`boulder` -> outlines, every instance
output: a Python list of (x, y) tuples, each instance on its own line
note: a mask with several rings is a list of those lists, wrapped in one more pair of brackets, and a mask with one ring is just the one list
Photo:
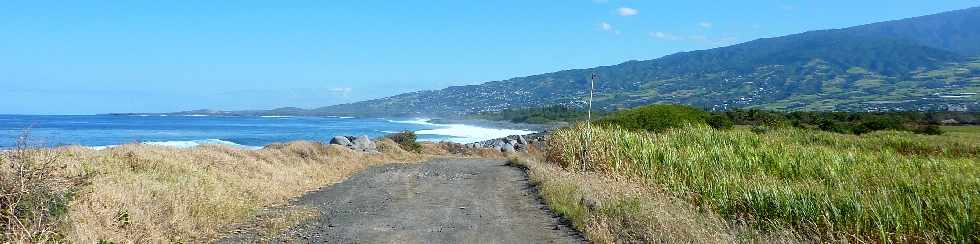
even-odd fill
[(501, 148), (507, 143), (502, 140), (495, 140), (493, 143), (493, 147), (496, 148)]
[(501, 149), (502, 152), (508, 153), (512, 153), (516, 152), (514, 145), (507, 143), (509, 144), (505, 144)]
[(351, 148), (358, 151), (369, 152), (373, 152), (377, 151), (376, 145), (365, 135), (364, 135), (357, 137), (352, 143), (352, 144)]
[(347, 147), (351, 146), (352, 143), (351, 142), (347, 137), (341, 136), (335, 136), (330, 140), (329, 144), (339, 145)]
[(519, 135), (518, 136), (518, 140), (517, 140), (520, 145), (527, 145), (528, 143), (528, 142), (523, 136)]

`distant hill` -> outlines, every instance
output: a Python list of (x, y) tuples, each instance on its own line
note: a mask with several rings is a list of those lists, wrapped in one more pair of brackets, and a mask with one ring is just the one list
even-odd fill
[(980, 32), (980, 19), (978, 15), (980, 7), (973, 8), (914, 18), (866, 25), (846, 29), (845, 31), (857, 35), (888, 37), (910, 40), (926, 46), (947, 50), (966, 56), (980, 56)]
[(591, 73), (598, 74), (596, 106), (601, 109), (612, 110), (654, 103), (679, 103), (714, 109), (727, 109), (735, 107), (763, 108), (781, 110), (850, 111), (929, 110), (980, 110), (980, 59), (974, 58), (980, 55), (980, 7), (938, 14), (840, 29), (815, 31), (774, 38), (760, 39), (723, 48), (679, 53), (652, 60), (627, 62), (617, 65), (563, 71), (467, 86), (457, 86), (439, 90), (407, 93), (385, 98), (307, 110), (286, 109), (279, 112), (316, 115), (395, 116), (447, 116), (498, 111), (509, 108), (543, 107), (553, 105), (581, 107), (586, 96)]

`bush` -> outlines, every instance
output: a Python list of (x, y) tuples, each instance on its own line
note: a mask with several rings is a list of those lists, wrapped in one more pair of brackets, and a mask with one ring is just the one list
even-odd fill
[(940, 135), (944, 134), (944, 132), (939, 126), (935, 125), (927, 125), (917, 128), (914, 132), (918, 134), (933, 135)]
[(726, 116), (717, 114), (709, 117), (708, 116), (707, 122), (712, 128), (719, 129), (730, 129), (734, 127), (734, 124), (732, 120)]
[(691, 124), (705, 124), (709, 114), (697, 108), (681, 105), (650, 105), (617, 112), (597, 122), (597, 124), (604, 125), (616, 125), (626, 129), (637, 130), (644, 130), (656, 132), (662, 132), (672, 128), (676, 128)]
[(417, 138), (416, 134), (412, 131), (403, 131), (403, 132), (386, 135), (385, 137), (395, 142), (404, 150), (412, 152), (421, 152), (422, 146), (416, 142)]
[(30, 147), (27, 142), (26, 132), (18, 141), (18, 147), (10, 151), (0, 152), (0, 243), (19, 242), (32, 243), (57, 242), (64, 238), (59, 232), (65, 228), (68, 208), (68, 204), (74, 193), (85, 181), (84, 176), (71, 176), (65, 175), (65, 165), (55, 153), (45, 150)]

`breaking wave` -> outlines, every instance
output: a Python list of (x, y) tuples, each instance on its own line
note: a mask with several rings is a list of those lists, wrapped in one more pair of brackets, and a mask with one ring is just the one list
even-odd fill
[(470, 143), (489, 140), (514, 135), (524, 135), (536, 133), (536, 131), (505, 129), (487, 128), (462, 124), (439, 124), (431, 123), (429, 119), (416, 119), (412, 120), (388, 120), (389, 122), (396, 123), (412, 124), (429, 126), (436, 128), (414, 131), (419, 135), (426, 135), (443, 136), (448, 138), (431, 140), (429, 141), (448, 141), (460, 143)]
[[(243, 145), (228, 141), (217, 139), (205, 139), (204, 140), (174, 141), (143, 142), (139, 144), (149, 145), (164, 146), (178, 148), (190, 148), (202, 145), (223, 145), (238, 148), (252, 150), (257, 150), (263, 147)], [(106, 145), (104, 146), (93, 146), (87, 147), (96, 150), (101, 150), (121, 146), (119, 145)]]

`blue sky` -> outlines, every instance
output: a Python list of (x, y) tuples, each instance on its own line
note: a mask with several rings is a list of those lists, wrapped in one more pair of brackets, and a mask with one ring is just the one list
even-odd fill
[(783, 0), (747, 1), (558, 0), (550, 1), (506, 0), (484, 1), (246, 1), (33, 1), (5, 0), (0, 5), (0, 114), (87, 114), (113, 112), (162, 112), (207, 108), (229, 110), (271, 108), (293, 106), (309, 108), (387, 96), (403, 92), (485, 82), (568, 69), (617, 64), (629, 60), (651, 59), (677, 52), (725, 46), (736, 43), (818, 29), (837, 28), (979, 6), (980, 1), (954, 0), (932, 1), (854, 0), (795, 1)]

